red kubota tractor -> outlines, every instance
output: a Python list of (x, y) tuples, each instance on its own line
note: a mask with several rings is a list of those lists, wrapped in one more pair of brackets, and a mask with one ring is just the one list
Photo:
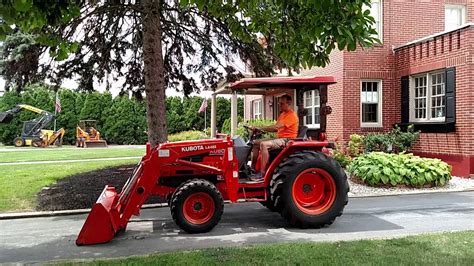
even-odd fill
[(223, 213), (225, 200), (232, 202), (249, 201), (260, 202), (269, 209), (280, 213), (291, 225), (302, 228), (312, 227), (317, 228), (331, 224), (342, 212), (348, 201), (349, 188), (346, 175), (340, 165), (325, 153), (331, 145), (326, 139), (325, 131), (326, 117), (332, 110), (327, 105), (327, 85), (335, 82), (334, 77), (307, 77), (277, 78), (256, 78), (244, 79), (232, 84), (228, 90), (242, 90), (268, 92), (294, 91), (296, 95), (300, 125), (305, 117), (303, 102), (305, 92), (317, 90), (320, 102), (320, 129), (306, 131), (304, 127), (297, 139), (290, 140), (284, 149), (271, 150), (267, 170), (262, 181), (252, 181), (248, 179), (249, 171), (248, 163), (253, 142), (261, 133), (250, 129), (250, 138), (247, 143), (240, 137), (220, 136), (220, 138), (168, 143), (164, 143), (153, 149), (147, 144), (146, 153), (130, 178), (119, 193), (112, 186), (106, 186), (91, 211), (76, 241), (77, 246), (109, 242), (120, 231), (124, 231), (132, 215), (139, 215), (141, 207), (150, 196), (157, 195), (168, 199), (172, 217), (180, 228), (189, 233), (200, 233), (209, 231), (218, 224)]

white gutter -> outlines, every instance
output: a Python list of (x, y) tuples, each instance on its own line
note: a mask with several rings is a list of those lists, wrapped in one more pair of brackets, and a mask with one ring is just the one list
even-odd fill
[(464, 24), (456, 28), (438, 33), (412, 41), (394, 48), (393, 47), (393, 51), (415, 44), (421, 43), (425, 42), (430, 41), (439, 36), (444, 35), (451, 32), (458, 31), (458, 30), (474, 26), (474, 23), (470, 22), (465, 24)]

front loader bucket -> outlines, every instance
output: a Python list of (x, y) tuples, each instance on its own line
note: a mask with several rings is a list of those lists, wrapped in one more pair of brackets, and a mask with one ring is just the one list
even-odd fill
[(9, 112), (0, 112), (0, 123), (9, 123), (13, 118), (13, 114), (12, 114)]
[(107, 142), (104, 140), (92, 140), (90, 141), (85, 141), (85, 143), (84, 147), (86, 148), (90, 148), (107, 147)]
[(116, 208), (119, 197), (114, 187), (106, 186), (99, 197), (97, 201), (93, 206), (76, 240), (76, 246), (96, 244), (110, 242), (120, 228), (120, 217)]

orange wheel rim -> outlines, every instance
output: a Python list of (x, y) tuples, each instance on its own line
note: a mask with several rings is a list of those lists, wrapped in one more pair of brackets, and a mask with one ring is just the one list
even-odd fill
[(215, 210), (215, 204), (213, 198), (208, 194), (203, 192), (199, 192), (190, 195), (184, 202), (183, 214), (185, 219), (191, 223), (199, 225), (204, 224), (209, 221), (213, 217)]
[(298, 209), (307, 214), (312, 215), (318, 215), (327, 211), (334, 203), (336, 196), (336, 185), (334, 180), (328, 172), (319, 168), (310, 168), (300, 173), (295, 180), (292, 187), (292, 194), (293, 200)]

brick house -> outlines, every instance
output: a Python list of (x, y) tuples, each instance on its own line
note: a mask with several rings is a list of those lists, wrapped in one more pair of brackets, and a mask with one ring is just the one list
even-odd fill
[[(346, 141), (354, 133), (363, 134), (388, 131), (396, 124), (405, 125), (414, 124), (416, 129), (422, 132), (419, 140), (414, 148), (414, 153), (427, 157), (440, 158), (453, 166), (453, 176), (474, 176), (474, 22), (474, 0), (442, 0), (420, 1), (396, 0), (374, 0), (371, 11), (376, 21), (376, 28), (382, 44), (368, 49), (358, 49), (354, 52), (336, 51), (330, 55), (331, 63), (323, 69), (319, 68), (303, 71), (300, 75), (331, 75), (336, 77), (338, 83), (328, 87), (328, 103), (334, 112), (327, 117), (327, 131), (329, 138), (339, 137)], [(277, 95), (263, 96), (245, 96), (244, 118), (248, 120), (257, 118), (276, 119), (278, 112), (276, 102), (281, 93)], [(310, 128), (317, 128), (319, 111), (317, 91), (304, 94), (304, 106), (309, 111), (304, 123)]]

